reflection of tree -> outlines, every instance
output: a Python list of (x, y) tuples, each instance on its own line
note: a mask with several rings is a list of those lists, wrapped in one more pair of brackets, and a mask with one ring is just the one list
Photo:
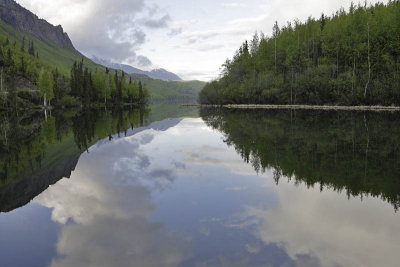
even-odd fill
[(3, 134), (0, 138), (0, 169), (1, 179), (4, 183), (10, 176), (14, 176), (23, 169), (32, 166), (29, 162), (34, 159), (34, 151), (41, 148), (38, 132), (38, 126), (30, 124), (26, 125), (23, 117), (18, 117), (17, 114), (13, 112), (9, 114), (5, 114), (1, 123), (1, 130)]
[(141, 108), (136, 109), (131, 109), (127, 110), (121, 109), (115, 109), (111, 111), (100, 112), (87, 110), (84, 112), (72, 118), (72, 127), (73, 129), (75, 142), (79, 149), (86, 151), (93, 142), (106, 137), (111, 141), (116, 133), (120, 138), (122, 133), (125, 137), (127, 135), (127, 131), (136, 127), (142, 126), (144, 124), (144, 120), (148, 117), (148, 110)]
[(94, 131), (95, 125), (97, 118), (97, 112), (87, 111), (80, 116), (77, 116), (72, 119), (73, 123), (72, 127), (73, 127), (74, 136), (75, 142), (78, 147), (81, 151), (83, 149), (87, 150), (89, 145), (94, 137)]
[(321, 191), (326, 187), (339, 191), (346, 190), (348, 196), (361, 196), (366, 195), (379, 196), (388, 201), (397, 209), (400, 204), (400, 143), (398, 139), (400, 131), (397, 114), (366, 113), (303, 111), (246, 111), (203, 109), (201, 115), (208, 125), (224, 133), (226, 143), (235, 148), (245, 161), (252, 164), (255, 170), (263, 172), (267, 169), (273, 169), (274, 180), (278, 183), (282, 176), (292, 179), (297, 183), (303, 182), (310, 187), (319, 184)]
[(5, 212), (26, 204), (31, 199), (45, 190), (48, 186), (69, 175), (75, 167), (82, 150), (86, 150), (98, 140), (107, 137), (111, 138), (114, 134), (125, 133), (131, 128), (141, 125), (141, 120), (146, 120), (148, 113), (146, 109), (139, 109), (104, 111), (88, 110), (80, 112), (74, 111), (57, 111), (45, 119), (42, 113), (36, 114), (31, 114), (21, 117), (11, 114), (2, 114), (0, 122), (0, 209)]
[(144, 108), (126, 110), (122, 109), (103, 112), (87, 110), (79, 113), (67, 111), (55, 111), (53, 115), (47, 117), (47, 121), (40, 113), (27, 114), (18, 116), (13, 112), (2, 114), (0, 118), (0, 179), (4, 184), (9, 179), (17, 176), (21, 178), (29, 174), (33, 174), (53, 160), (51, 159), (45, 160), (46, 152), (49, 149), (57, 151), (69, 137), (73, 134), (76, 146), (81, 150), (85, 150), (96, 141), (105, 137), (112, 139), (112, 135), (122, 133), (126, 133), (128, 129), (140, 126), (148, 116), (148, 110)]

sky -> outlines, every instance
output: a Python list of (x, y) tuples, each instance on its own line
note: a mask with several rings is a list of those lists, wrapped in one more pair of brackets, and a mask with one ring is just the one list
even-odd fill
[[(296, 19), (303, 21), (310, 16), (317, 18), (323, 13), (328, 15), (343, 7), (347, 10), (352, 1), (348, 0), (240, 0), (56, 0), (17, 0), (17, 2), (37, 15), (55, 25), (61, 24), (70, 37), (76, 49), (90, 57), (94, 56), (118, 63), (125, 63), (146, 70), (157, 68), (163, 68), (175, 73), (185, 80), (191, 80), (195, 79), (207, 81), (217, 78), (220, 72), (220, 68), (227, 58), (231, 58), (235, 52), (246, 39), (251, 39), (256, 31), (270, 35), (272, 27), (275, 21), (280, 25), (284, 25), (289, 21)], [(376, 3), (376, 0), (370, 0), (369, 3)]]

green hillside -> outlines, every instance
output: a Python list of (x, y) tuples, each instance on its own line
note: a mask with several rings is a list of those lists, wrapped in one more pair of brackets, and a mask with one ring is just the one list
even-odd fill
[(85, 60), (85, 64), (90, 70), (94, 71), (97, 69), (105, 71), (105, 67), (94, 63), (83, 55), (77, 50), (69, 49), (62, 48), (50, 41), (41, 39), (34, 36), (28, 33), (19, 32), (9, 25), (0, 20), (0, 36), (4, 38), (8, 37), (11, 42), (16, 41), (19, 46), (22, 42), (24, 36), (27, 45), (29, 41), (33, 41), (35, 46), (35, 50), (39, 53), (39, 57), (47, 63), (52, 66), (58, 68), (61, 73), (68, 75), (74, 62), (81, 61), (83, 57)]
[(206, 83), (201, 81), (165, 81), (154, 79), (147, 79), (145, 82), (151, 94), (151, 98), (155, 101), (177, 101), (192, 102), (196, 102), (198, 97), (199, 92), (202, 90)]
[[(84, 67), (87, 67), (90, 72), (95, 73), (96, 71), (105, 72), (106, 68), (103, 66), (95, 63), (75, 49), (63, 48), (51, 41), (39, 38), (31, 34), (15, 30), (13, 27), (0, 20), (0, 39), (4, 43), (8, 37), (10, 43), (9, 47), (13, 53), (13, 57), (17, 71), (21, 68), (19, 65), (22, 57), (24, 57), (25, 62), (28, 66), (28, 73), (19, 73), (18, 76), (24, 76), (34, 87), (38, 82), (39, 74), (43, 69), (50, 72), (57, 68), (58, 72), (65, 77), (65, 84), (69, 83), (71, 68), (75, 62), (79, 62), (84, 58)], [(148, 90), (151, 98), (157, 101), (188, 101), (192, 102), (196, 101), (199, 92), (204, 87), (205, 83), (199, 81), (177, 82), (169, 82), (160, 80), (152, 79), (144, 75), (138, 74), (124, 75), (128, 81), (131, 77), (134, 80), (143, 82)], [(24, 53), (20, 52), (23, 41), (25, 44), (25, 51), (32, 40), (33, 41), (35, 50), (35, 55), (38, 54), (39, 58), (30, 57), (27, 51)], [(6, 57), (7, 49), (3, 46), (3, 57)], [(122, 71), (117, 70), (118, 75), (122, 75)], [(110, 73), (115, 73), (116, 70), (110, 70)]]

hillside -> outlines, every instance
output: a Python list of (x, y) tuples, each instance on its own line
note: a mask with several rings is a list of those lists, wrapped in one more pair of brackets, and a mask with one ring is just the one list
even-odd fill
[(272, 36), (256, 35), (250, 42), (246, 41), (231, 59), (224, 62), (221, 78), (208, 84), (200, 95), (200, 103), (223, 104), (294, 104), (329, 105), (400, 105), (400, 1), (388, 1), (387, 4), (379, 3), (373, 6), (361, 5), (356, 6), (352, 4), (348, 11), (341, 9), (330, 17), (322, 15), (319, 19), (309, 18), (304, 24), (297, 20), (282, 27), (275, 23)]
[(206, 83), (201, 81), (168, 81), (168, 82), (156, 79), (148, 79), (143, 80), (150, 92), (152, 101), (184, 102), (189, 103), (193, 103), (197, 102), (198, 96), (200, 92), (203, 88)]
[(18, 31), (8, 24), (1, 20), (0, 21), (0, 36), (4, 38), (9, 38), (11, 42), (15, 41), (20, 45), (25, 37), (25, 42), (34, 41), (35, 49), (38, 53), (40, 58), (46, 62), (66, 75), (68, 75), (72, 66), (74, 62), (79, 61), (83, 58), (85, 59), (85, 65), (90, 69), (94, 70), (97, 68), (102, 70), (106, 70), (103, 66), (96, 64), (88, 59), (78, 51), (73, 48), (62, 48), (52, 41), (35, 36), (35, 35), (20, 31)]
[(47, 39), (55, 43), (59, 46), (63, 48), (67, 48), (74, 49), (73, 45), (67, 33), (64, 32), (61, 24), (55, 27), (46, 21), (42, 19), (40, 19), (35, 15), (12, 0), (0, 0), (0, 17), (3, 21), (19, 31), (26, 32), (43, 39)]
[[(66, 92), (70, 91), (69, 84), (71, 69), (75, 62), (79, 62), (83, 59), (84, 65), (93, 75), (97, 71), (105, 73), (106, 67), (95, 63), (74, 48), (71, 41), (66, 33), (64, 33), (61, 26), (56, 27), (41, 19), (12, 0), (0, 0), (0, 38), (3, 44), (1, 51), (2, 53), (2, 58), (6, 58), (8, 49), (12, 55), (13, 66), (6, 71), (6, 76), (11, 72), (18, 77), (18, 81), (25, 80), (27, 81), (17, 82), (17, 89), (21, 90), (28, 85), (32, 89), (36, 90), (40, 75), (43, 71), (52, 72), (56, 69), (64, 78), (62, 84)], [(177, 99), (181, 98), (181, 87), (171, 83), (158, 80), (154, 81), (143, 74), (124, 75), (127, 80), (132, 79), (138, 81), (142, 81), (150, 92), (150, 96), (159, 99), (163, 96), (171, 96)], [(191, 98), (196, 98), (198, 91), (198, 86), (191, 87), (191, 83), (185, 83), (185, 92), (189, 94)], [(28, 49), (32, 41), (34, 45), (35, 55), (29, 55)], [(7, 81), (3, 84), (7, 92), (10, 86)], [(161, 93), (157, 85), (160, 85), (167, 90)], [(25, 65), (27, 65), (25, 72), (21, 72)], [(115, 73), (115, 70), (111, 69), (109, 73)], [(118, 71), (118, 76), (122, 75), (121, 71)], [(21, 59), (24, 58), (24, 64), (23, 65)], [(9, 44), (5, 45), (8, 39)]]

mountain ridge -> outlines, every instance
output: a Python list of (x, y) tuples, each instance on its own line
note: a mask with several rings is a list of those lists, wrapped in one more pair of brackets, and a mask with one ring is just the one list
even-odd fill
[(55, 26), (51, 24), (45, 20), (40, 18), (30, 11), (26, 9), (13, 0), (0, 0), (0, 19), (11, 26), (20, 31), (24, 31), (42, 39), (47, 39), (52, 41), (61, 47), (71, 49), (75, 49), (71, 40), (68, 35), (63, 29), (61, 25)]
[(177, 75), (162, 68), (156, 69), (154, 69), (150, 71), (145, 71), (126, 64), (114, 63), (108, 60), (102, 59), (95, 56), (91, 57), (91, 59), (96, 63), (110, 68), (123, 70), (125, 72), (129, 74), (143, 74), (151, 78), (156, 79), (167, 81), (182, 81), (182, 79)]

